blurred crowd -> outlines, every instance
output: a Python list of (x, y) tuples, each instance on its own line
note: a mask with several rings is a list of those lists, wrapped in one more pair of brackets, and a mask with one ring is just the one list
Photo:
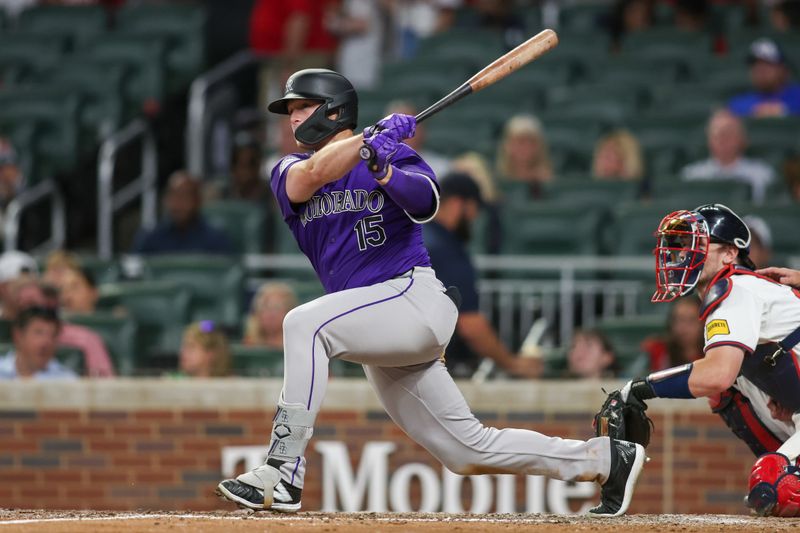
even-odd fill
[[(426, 142), (426, 123), (407, 144), (422, 155), (442, 181), (442, 210), (425, 233), (437, 271), (469, 287), (454, 343), (456, 355), (447, 362), (456, 377), (473, 376), (483, 360), (490, 360), (509, 376), (600, 379), (618, 376), (622, 372), (614, 344), (599, 329), (578, 330), (564, 356), (565, 369), (548, 370), (535, 350), (523, 357), (504, 345), (477, 306), (476, 276), (466, 253), (459, 264), (452, 254), (481, 238), (481, 249), (493, 254), (502, 250), (503, 230), (499, 216), (505, 201), (537, 201), (545, 197), (548, 185), (561, 180), (549, 148), (548, 131), (538, 116), (525, 112), (507, 118), (492, 156), (474, 150), (453, 156), (432, 151)], [(536, 31), (520, 13), (533, 8), (556, 20), (560, 2), (497, 0), (253, 0), (247, 37), (252, 50), (280, 58), (282, 76), (306, 66), (331, 66), (349, 78), (360, 91), (378, 86), (383, 63), (413, 59), (424, 39), (454, 28), (492, 29), (501, 32), (508, 50)], [(60, 362), (62, 350), (78, 350), (85, 376), (110, 378), (118, 374), (106, 341), (95, 330), (71, 322), (76, 316), (97, 313), (103, 286), (77, 256), (59, 250), (41, 263), (18, 251), (0, 255), (0, 351), (0, 378), (32, 377), (47, 378), (77, 377), (74, 369)], [(735, 181), (748, 184), (752, 204), (763, 204), (770, 188), (783, 180), (788, 198), (800, 204), (800, 156), (792, 156), (779, 163), (748, 156), (748, 120), (800, 116), (800, 91), (788, 53), (772, 37), (752, 40), (740, 69), (747, 71), (752, 86), (709, 114), (705, 128), (706, 156), (683, 167), (675, 177), (688, 185), (700, 181)], [(155, 228), (139, 228), (127, 252), (138, 255), (185, 254), (239, 255), (232, 235), (212, 224), (202, 209), (206, 203), (229, 200), (247, 203), (275, 214), (267, 176), (281, 155), (297, 149), (286, 120), (266, 149), (261, 124), (241, 128), (231, 136), (222, 180), (175, 170), (165, 181), (162, 216)], [(168, 378), (215, 377), (235, 375), (231, 347), (237, 345), (282, 350), (282, 318), (301, 301), (291, 285), (269, 281), (249, 296), (241, 331), (233, 331), (209, 319), (187, 324), (174, 367), (163, 372)], [(728, 54), (726, 35), (715, 27), (711, 12), (715, 5), (740, 5), (746, 25), (768, 27), (777, 32), (795, 32), (800, 26), (800, 1), (616, 0), (597, 12), (594, 24), (610, 34), (610, 55), (619, 53), (627, 37), (655, 26), (660, 6), (670, 6), (676, 29), (713, 35), (713, 54)], [(702, 357), (702, 332), (696, 300), (686, 299), (673, 303), (661, 333), (643, 340), (640, 347), (642, 370), (659, 370)], [(640, 197), (647, 199), (651, 193), (642, 141), (629, 129), (617, 128), (604, 132), (595, 142), (591, 160), (582, 173), (598, 181), (625, 181), (639, 184)], [(0, 223), (6, 207), (26, 184), (20, 158), (8, 139), (0, 138)], [(764, 220), (753, 216), (746, 221), (753, 231), (752, 258), (758, 267), (769, 265), (773, 232)], [(37, 0), (0, 0), (0, 7), (11, 19)], [(410, 101), (391, 101), (384, 113), (416, 114), (420, 110)], [(280, 251), (271, 227), (264, 229), (263, 251)], [(474, 226), (483, 211), (487, 227), (479, 235)], [(116, 307), (102, 311), (124, 316), (127, 309)], [(99, 2), (113, 7), (123, 1)], [(437, 254), (447, 259), (437, 266)]]

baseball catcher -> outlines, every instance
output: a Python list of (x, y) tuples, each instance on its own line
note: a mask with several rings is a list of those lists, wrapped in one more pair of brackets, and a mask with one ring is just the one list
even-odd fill
[(708, 204), (689, 211), (677, 211), (665, 216), (657, 228), (656, 267), (657, 287), (652, 302), (668, 302), (696, 291), (702, 302), (700, 319), (704, 322), (705, 356), (700, 360), (632, 380), (621, 389), (610, 394), (594, 422), (596, 433), (638, 442), (646, 446), (650, 435), (650, 422), (645, 413), (646, 401), (652, 398), (685, 398), (708, 397), (713, 411), (719, 415), (737, 437), (743, 440), (758, 458), (751, 471), (748, 487), (747, 504), (759, 515), (800, 516), (800, 351), (794, 349), (800, 340), (800, 292), (758, 273), (749, 257), (750, 230), (732, 210), (721, 204)]

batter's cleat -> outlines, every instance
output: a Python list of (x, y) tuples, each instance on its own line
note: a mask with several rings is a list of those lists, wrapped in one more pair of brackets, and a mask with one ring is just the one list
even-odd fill
[(601, 490), (601, 501), (599, 505), (589, 510), (589, 515), (597, 517), (613, 517), (622, 515), (626, 512), (630, 504), (636, 482), (646, 460), (645, 451), (641, 445), (630, 442), (611, 439), (611, 460), (609, 476)]
[(302, 489), (296, 487), (281, 479), (279, 470), (269, 465), (264, 464), (251, 471), (241, 475), (234, 479), (225, 480), (219, 483), (216, 490), (217, 495), (235, 503), (241, 507), (257, 510), (269, 510), (281, 512), (297, 512), (301, 507), (301, 497)]

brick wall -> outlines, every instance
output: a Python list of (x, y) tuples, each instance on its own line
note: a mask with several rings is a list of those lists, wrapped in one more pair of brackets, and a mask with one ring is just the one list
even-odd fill
[[(137, 385), (128, 383), (114, 396), (114, 384), (102, 384), (103, 392), (78, 400), (66, 390), (61, 397), (49, 388), (44, 391), (52, 402), (24, 388), (15, 400), (5, 385), (0, 394), (0, 507), (64, 509), (183, 509), (192, 510), (229, 508), (212, 494), (221, 474), (222, 447), (264, 445), (273, 411), (268, 401), (263, 409), (243, 408), (239, 402), (212, 408), (203, 404), (210, 398), (234, 398), (240, 389), (232, 382), (227, 388), (215, 385), (213, 392), (199, 384), (185, 393), (189, 398), (179, 402), (173, 389), (161, 406), (146, 394), (129, 394)], [(642, 477), (631, 511), (650, 513), (743, 513), (742, 499), (753, 458), (747, 448), (731, 435), (719, 420), (696, 402), (684, 402), (685, 411), (669, 410), (662, 406), (680, 406), (679, 402), (657, 403), (651, 409), (657, 430), (648, 452), (652, 458)], [(409, 462), (426, 463), (439, 473), (442, 468), (423, 450), (408, 439), (371, 400), (362, 404), (355, 393), (352, 383), (328, 394), (340, 397), (319, 416), (314, 441), (343, 441), (347, 446), (355, 472), (364, 444), (373, 441), (392, 441), (398, 446), (389, 459), (389, 473)], [(584, 400), (560, 411), (544, 406), (480, 402), (480, 397), (471, 399), (476, 413), (486, 424), (529, 428), (548, 434), (581, 439), (590, 437), (591, 410)], [(307, 511), (321, 508), (321, 457), (314, 450), (308, 455), (309, 473), (302, 501)], [(273, 382), (255, 394), (265, 397), (275, 393), (280, 384)], [(560, 386), (564, 397), (577, 397), (570, 384)], [(524, 509), (523, 483), (518, 483), (518, 509)], [(412, 485), (412, 504), (419, 502), (419, 486)], [(252, 380), (245, 386), (258, 389)], [(174, 387), (169, 382), (156, 387)]]

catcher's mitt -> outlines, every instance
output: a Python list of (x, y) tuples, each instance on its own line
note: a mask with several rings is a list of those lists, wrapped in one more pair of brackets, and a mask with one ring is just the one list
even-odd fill
[(646, 448), (650, 441), (651, 432), (654, 426), (652, 421), (645, 413), (647, 405), (630, 393), (627, 403), (623, 400), (621, 392), (617, 390), (610, 393), (600, 410), (594, 417), (593, 426), (597, 436), (607, 436), (616, 439), (639, 443)]

